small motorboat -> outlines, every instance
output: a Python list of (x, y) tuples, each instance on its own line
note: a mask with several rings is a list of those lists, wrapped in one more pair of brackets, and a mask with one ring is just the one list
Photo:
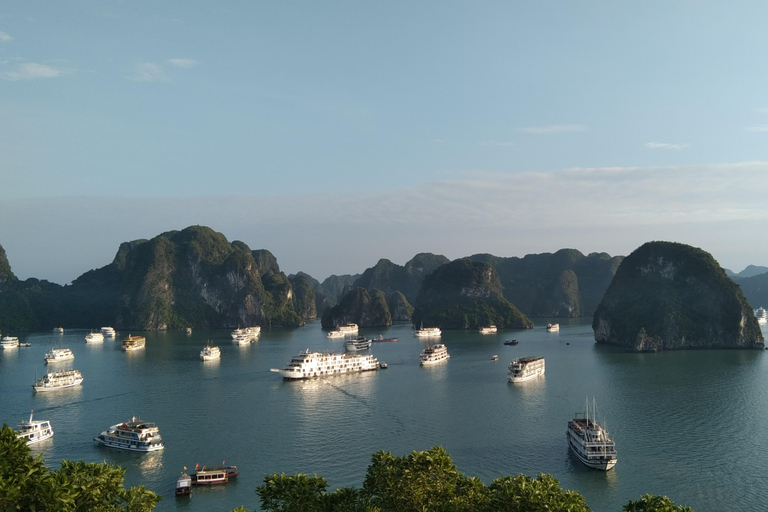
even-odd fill
[(191, 497), (191, 491), (192, 479), (190, 475), (186, 473), (186, 466), (185, 468), (185, 472), (182, 472), (180, 476), (177, 480), (175, 491), (175, 495), (178, 497)]
[(499, 358), (499, 356), (497, 355), (493, 355), (491, 359), (493, 361), (497, 361)]
[(388, 368), (388, 364), (384, 362), (380, 362), (382, 363), (379, 363), (379, 368), (382, 369), (386, 369)]
[(504, 341), (504, 345), (508, 345), (513, 346), (518, 344), (518, 341), (515, 339), (510, 339), (512, 340), (508, 340)]

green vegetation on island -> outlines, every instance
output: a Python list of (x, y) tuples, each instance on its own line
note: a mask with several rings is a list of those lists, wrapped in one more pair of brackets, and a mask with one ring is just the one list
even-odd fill
[(653, 351), (688, 348), (764, 348), (764, 340), (753, 311), (738, 285), (733, 282), (710, 254), (700, 249), (683, 244), (668, 242), (648, 242), (623, 259), (593, 318), (593, 328), (597, 342), (618, 345), (634, 351)]
[(554, 253), (529, 254), (522, 258), (514, 257), (507, 258), (484, 254), (471, 255), (470, 260), (490, 263), (499, 275), (504, 297), (512, 303), (529, 317), (567, 317), (592, 316), (623, 258), (619, 256), (613, 257), (605, 253), (592, 253), (586, 256), (576, 249), (562, 249)]
[(292, 288), (285, 274), (281, 272), (273, 255), (265, 250), (252, 251), (240, 241), (228, 242), (222, 234), (202, 226), (192, 226), (180, 231), (170, 231), (148, 240), (137, 240), (121, 244), (112, 263), (102, 268), (86, 272), (70, 285), (62, 286), (30, 279), (19, 283), (12, 274), (3, 253), (0, 261), (0, 312), (1, 329), (46, 329), (59, 325), (93, 326), (110, 325), (123, 329), (152, 330), (179, 329), (190, 326), (201, 328), (226, 328), (248, 325), (296, 327), (304, 323), (294, 308)]
[(443, 265), (425, 278), (417, 298), (413, 315), (414, 326), (440, 327), (446, 329), (476, 329), (484, 326), (495, 325), (499, 328), (532, 328), (534, 323), (503, 296), (499, 277), (491, 264), (463, 258)]
[(340, 325), (354, 323), (362, 327), (386, 327), (392, 325), (392, 317), (385, 294), (380, 290), (368, 290), (364, 288), (358, 287), (349, 291), (337, 305), (325, 310), (321, 322), (322, 328), (332, 329)]

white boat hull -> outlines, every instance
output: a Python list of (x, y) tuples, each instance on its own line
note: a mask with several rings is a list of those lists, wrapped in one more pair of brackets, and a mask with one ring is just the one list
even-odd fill
[(545, 372), (544, 369), (542, 369), (528, 375), (517, 377), (509, 375), (507, 380), (511, 383), (519, 383), (524, 382), (535, 379), (540, 376), (543, 376)]
[(108, 447), (130, 451), (143, 452), (150, 452), (162, 450), (164, 447), (164, 443), (146, 445), (142, 444), (127, 443), (103, 438), (102, 436), (106, 436), (106, 432), (101, 432), (103, 433), (93, 439), (96, 442)]
[(43, 392), (56, 391), (61, 389), (65, 389), (77, 386), (82, 383), (82, 379), (80, 379), (68, 384), (54, 387), (50, 386), (39, 386), (33, 385), (35, 392)]
[(605, 471), (612, 469), (617, 464), (617, 458), (607, 459), (591, 459), (582, 454), (578, 447), (570, 435), (568, 435), (569, 446), (572, 453), (585, 465), (590, 468)]

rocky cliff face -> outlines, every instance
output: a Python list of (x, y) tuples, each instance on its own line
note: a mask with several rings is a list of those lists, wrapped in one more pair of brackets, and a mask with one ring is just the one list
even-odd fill
[(411, 320), (413, 312), (413, 307), (402, 293), (396, 291), (396, 292), (391, 293), (387, 301), (387, 304), (393, 321), (407, 321)]
[(392, 325), (392, 319), (385, 294), (380, 290), (368, 291), (360, 286), (349, 291), (337, 305), (326, 310), (322, 317), (321, 324), (323, 328), (330, 329), (349, 323), (355, 323), (362, 327), (384, 327)]
[(317, 318), (318, 314), (316, 293), (313, 289), (312, 284), (308, 275), (301, 273), (294, 276), (289, 276), (289, 280), (293, 289), (294, 309), (299, 316), (304, 320), (309, 320)]
[(725, 273), (711, 255), (700, 249), (682, 244), (666, 242), (648, 242), (623, 260), (593, 317), (593, 328), (596, 342), (623, 346), (632, 351), (654, 351), (689, 348), (764, 348), (763, 337), (752, 310), (741, 291)]
[[(280, 270), (269, 251), (251, 251), (244, 243), (236, 241), (230, 244), (222, 234), (201, 226), (193, 226), (183, 230), (164, 233), (150, 240), (139, 240), (121, 244), (113, 263), (104, 268), (89, 272), (77, 279), (64, 293), (90, 312), (80, 312), (90, 320), (86, 325), (114, 325), (119, 328), (162, 330), (192, 326), (200, 328), (228, 328), (249, 325), (275, 326), (279, 325), (294, 326), (302, 322), (293, 309), (292, 290), (286, 276)], [(254, 257), (254, 252), (267, 267), (261, 270)]]
[(365, 288), (369, 290), (378, 289), (389, 295), (396, 291), (401, 292), (409, 302), (415, 301), (417, 295), (423, 279), (440, 266), (449, 262), (448, 257), (426, 253), (419, 253), (403, 266), (397, 265), (386, 259), (380, 259), (375, 266), (365, 270), (361, 277), (355, 281), (353, 286)]
[(593, 314), (611, 281), (622, 258), (612, 257), (605, 253), (593, 253), (586, 256), (574, 249), (563, 249), (553, 253), (530, 254), (522, 258), (504, 258), (486, 254), (473, 255), (469, 259), (490, 263), (498, 273), (504, 297), (515, 305), (528, 316), (537, 317), (575, 317)]
[(734, 281), (739, 285), (747, 300), (753, 309), (760, 307), (768, 308), (768, 273), (764, 273), (745, 277), (741, 277), (731, 276)]
[(483, 326), (494, 325), (500, 328), (533, 328), (533, 323), (512, 304), (503, 297), (498, 275), (493, 267), (488, 263), (473, 261), (467, 258), (443, 265), (425, 278), (417, 298), (413, 318), (414, 326), (424, 325), (450, 329), (476, 329)]

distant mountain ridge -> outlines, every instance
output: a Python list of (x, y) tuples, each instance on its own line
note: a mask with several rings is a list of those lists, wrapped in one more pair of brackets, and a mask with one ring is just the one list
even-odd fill
[[(98, 328), (101, 324), (130, 329), (229, 328), (243, 325), (294, 326), (319, 317), (344, 301), (345, 306), (327, 318), (330, 326), (351, 320), (357, 310), (361, 324), (413, 320), (418, 298), (426, 279), (442, 268), (439, 279), (449, 283), (465, 269), (441, 255), (419, 253), (402, 266), (383, 258), (362, 273), (328, 277), (322, 283), (304, 272), (286, 277), (273, 254), (265, 249), (252, 250), (242, 241), (227, 241), (224, 235), (204, 226), (191, 226), (183, 230), (165, 232), (149, 240), (142, 239), (121, 243), (111, 264), (85, 273), (66, 286), (32, 278), (20, 282), (14, 275), (4, 250), (0, 246), (0, 330), (38, 330), (60, 325)], [(531, 254), (521, 258), (478, 254), (461, 259), (489, 264), (499, 283), (488, 284), (490, 302), (502, 298), (527, 318), (592, 316), (623, 258), (602, 253), (583, 254), (575, 249), (563, 249), (553, 253)], [(753, 302), (753, 297), (768, 297), (768, 273), (737, 280), (754, 307), (768, 302)], [(457, 304), (463, 301), (460, 286), (448, 293)], [(445, 322), (452, 325), (474, 327), (474, 321)], [(450, 289), (433, 280), (431, 287)], [(418, 313), (423, 317), (426, 311), (424, 303)]]

